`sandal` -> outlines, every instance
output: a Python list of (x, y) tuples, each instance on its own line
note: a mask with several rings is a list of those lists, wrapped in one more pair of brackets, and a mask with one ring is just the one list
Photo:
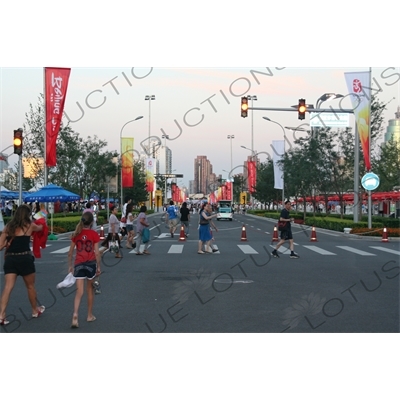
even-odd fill
[(90, 319), (87, 319), (87, 322), (94, 322), (96, 319), (95, 315), (94, 317), (93, 315)]
[(150, 253), (149, 252), (145, 250), (144, 252), (143, 250), (143, 254), (148, 255), (152, 254)]
[(4, 318), (5, 319), (0, 319), (0, 325), (7, 325), (11, 322), (9, 321), (8, 320)]
[(79, 328), (78, 319), (78, 317), (77, 316), (73, 316), (71, 327), (71, 329), (75, 329)]
[(198, 251), (198, 254), (204, 254), (206, 253), (202, 251)]
[(37, 312), (36, 314), (32, 314), (32, 318), (37, 318), (42, 314), (43, 314), (45, 310), (45, 306), (41, 305), (43, 306), (41, 306), (37, 308)]
[(135, 254), (137, 255), (142, 255), (144, 254), (139, 252), (137, 253)]

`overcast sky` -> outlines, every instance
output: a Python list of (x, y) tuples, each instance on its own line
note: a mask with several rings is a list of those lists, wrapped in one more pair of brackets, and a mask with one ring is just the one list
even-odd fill
[[(135, 137), (135, 149), (141, 150), (140, 143), (149, 136), (149, 101), (145, 101), (145, 95), (155, 95), (156, 99), (151, 104), (150, 133), (162, 139), (163, 132), (170, 136), (166, 146), (171, 148), (173, 156), (172, 169), (184, 174), (183, 183), (187, 184), (193, 177), (193, 166), (196, 155), (206, 155), (213, 166), (213, 171), (226, 177), (230, 167), (231, 149), (227, 135), (235, 135), (232, 144), (233, 167), (240, 166), (251, 152), (240, 146), (251, 148), (252, 126), (252, 111), (246, 119), (240, 118), (240, 95), (257, 95), (254, 107), (288, 107), (297, 104), (299, 98), (305, 98), (307, 102), (315, 105), (318, 98), (325, 93), (330, 92), (346, 95), (348, 92), (344, 76), (345, 72), (368, 70), (369, 67), (326, 68), (260, 67), (234, 68), (145, 68), (131, 67), (109, 68), (84, 68), (72, 67), (65, 106), (65, 110), (72, 129), (84, 136), (95, 136), (108, 142), (108, 150), (119, 150), (119, 140), (121, 129), (125, 124), (139, 116), (144, 116), (141, 120), (127, 124), (121, 133), (125, 137)], [(1, 131), (1, 150), (12, 144), (12, 131), (23, 125), (30, 103), (36, 105), (39, 94), (43, 92), (43, 68), (1, 68)], [(254, 151), (271, 153), (271, 141), (283, 138), (282, 127), (266, 121), (261, 118), (266, 116), (284, 126), (297, 126), (302, 122), (297, 119), (297, 112), (253, 111)], [(400, 104), (400, 67), (372, 68), (372, 87), (381, 90), (378, 97), (385, 102), (392, 100), (385, 115), (385, 125)], [(324, 102), (324, 106), (351, 108), (350, 100)], [(16, 155), (9, 158), (11, 166), (17, 161)], [(289, 140), (293, 141), (291, 134), (287, 132)], [(262, 162), (268, 156), (261, 156)], [(304, 123), (309, 123), (308, 115)], [(354, 116), (350, 120), (354, 126)]]

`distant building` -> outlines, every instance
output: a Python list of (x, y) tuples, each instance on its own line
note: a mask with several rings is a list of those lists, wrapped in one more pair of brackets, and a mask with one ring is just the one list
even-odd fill
[(393, 119), (389, 120), (389, 122), (385, 136), (385, 143), (393, 138), (400, 146), (400, 106), (399, 106), (396, 113), (395, 114), (395, 119)]
[(214, 182), (214, 177), (212, 165), (206, 156), (197, 156), (194, 162), (195, 193), (210, 193), (209, 187), (212, 182)]
[(3, 153), (0, 153), (0, 173), (2, 173), (5, 171), (3, 170), (8, 170), (9, 166), (8, 161), (8, 156)]

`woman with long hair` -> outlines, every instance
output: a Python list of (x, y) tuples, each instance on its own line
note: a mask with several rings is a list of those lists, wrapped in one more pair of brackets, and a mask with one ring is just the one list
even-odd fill
[[(100, 264), (101, 259), (98, 244), (100, 240), (98, 233), (91, 228), (94, 222), (93, 214), (89, 211), (82, 214), (81, 220), (77, 226), (75, 231), (72, 236), (71, 243), (68, 255), (69, 273), (73, 273), (76, 280), (77, 289), (74, 301), (74, 307), (71, 328), (78, 328), (78, 313), (80, 304), (84, 291), (84, 282), (86, 279), (86, 287), (88, 307), (87, 322), (92, 322), (97, 319), (92, 313), (94, 297), (94, 293), (92, 285), (93, 279), (101, 273)], [(74, 249), (76, 249), (75, 259), (73, 262), (73, 257)]]
[(18, 275), (22, 276), (28, 293), (28, 297), (32, 310), (32, 317), (36, 318), (45, 311), (45, 306), (37, 304), (37, 295), (35, 287), (35, 271), (34, 257), (30, 248), (30, 240), (33, 232), (37, 232), (42, 230), (44, 226), (33, 224), (30, 218), (31, 210), (27, 205), (22, 205), (17, 208), (12, 220), (5, 227), (0, 237), (0, 250), (6, 248), (5, 253), (4, 271), (5, 283), (0, 302), (0, 325), (6, 325), (10, 322), (6, 318), (6, 308), (12, 291), (15, 285)]

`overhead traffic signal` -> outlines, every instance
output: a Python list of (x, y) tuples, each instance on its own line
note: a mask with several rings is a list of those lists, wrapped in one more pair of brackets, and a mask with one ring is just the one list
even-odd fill
[(299, 99), (298, 110), (298, 118), (299, 120), (303, 120), (305, 119), (305, 115), (307, 110), (306, 101), (305, 99)]
[(20, 127), (18, 130), (14, 130), (14, 137), (13, 141), (14, 149), (14, 154), (20, 155), (22, 154), (23, 142), (23, 131)]
[(246, 97), (242, 97), (241, 100), (241, 117), (246, 118), (248, 115), (248, 98)]

